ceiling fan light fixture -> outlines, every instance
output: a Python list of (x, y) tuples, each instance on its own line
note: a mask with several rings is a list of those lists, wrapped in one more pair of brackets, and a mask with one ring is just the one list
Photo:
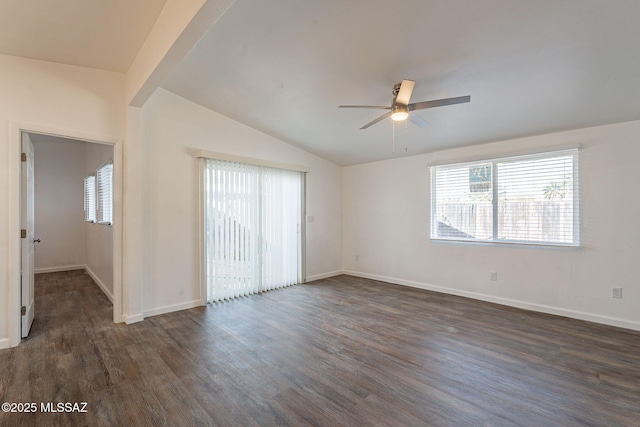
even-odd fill
[(403, 121), (407, 119), (409, 115), (408, 108), (407, 106), (401, 105), (394, 105), (392, 111), (391, 117), (393, 121)]
[(379, 122), (389, 117), (395, 122), (401, 122), (409, 119), (415, 124), (421, 128), (428, 124), (416, 114), (410, 116), (408, 112), (412, 111), (444, 106), (470, 102), (470, 95), (458, 97), (410, 103), (411, 96), (415, 85), (415, 81), (405, 79), (400, 83), (394, 85), (392, 92), (394, 98), (391, 107), (383, 106), (359, 105), (340, 105), (339, 108), (361, 108), (390, 110), (360, 128), (362, 130), (366, 129)]

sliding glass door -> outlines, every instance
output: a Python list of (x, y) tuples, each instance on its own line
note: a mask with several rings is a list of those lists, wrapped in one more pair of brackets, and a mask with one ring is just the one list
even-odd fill
[(205, 158), (203, 182), (204, 199), (204, 261), (207, 301), (214, 302), (292, 285), (301, 282), (302, 242), (303, 172)]

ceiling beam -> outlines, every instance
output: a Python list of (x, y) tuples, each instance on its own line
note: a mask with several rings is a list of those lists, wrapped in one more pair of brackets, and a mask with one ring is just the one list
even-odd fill
[(141, 107), (156, 89), (202, 37), (224, 14), (233, 4), (236, 0), (167, 0), (157, 20), (126, 75), (126, 84), (125, 93), (127, 105), (134, 107)]

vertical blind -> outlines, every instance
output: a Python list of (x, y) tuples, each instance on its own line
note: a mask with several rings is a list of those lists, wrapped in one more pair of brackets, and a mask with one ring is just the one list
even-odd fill
[(432, 167), (432, 204), (431, 235), (433, 239), (563, 245), (575, 246), (579, 244), (578, 228), (578, 176), (577, 171), (578, 149), (572, 149), (546, 153)]
[(205, 159), (203, 183), (204, 201), (205, 276), (208, 302), (220, 301), (296, 284), (301, 280), (301, 229), (303, 182), (302, 172), (239, 163), (221, 160)]

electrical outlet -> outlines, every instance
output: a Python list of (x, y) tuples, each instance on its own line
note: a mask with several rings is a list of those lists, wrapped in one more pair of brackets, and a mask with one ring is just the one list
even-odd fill
[(358, 262), (360, 257), (358, 256), (360, 255), (355, 255), (355, 261)]
[(612, 291), (611, 296), (613, 298), (622, 299), (622, 288), (620, 287), (612, 287)]
[(490, 272), (490, 280), (492, 281), (496, 281), (498, 280), (497, 276), (497, 272)]

